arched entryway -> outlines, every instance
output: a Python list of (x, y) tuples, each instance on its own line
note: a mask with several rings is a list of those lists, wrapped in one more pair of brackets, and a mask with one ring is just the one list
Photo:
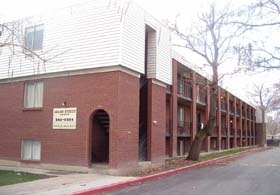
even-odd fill
[(91, 148), (92, 146), (91, 162), (94, 163), (108, 163), (109, 161), (109, 136), (110, 122), (108, 113), (104, 110), (100, 109), (100, 110), (95, 111), (93, 116), (92, 119), (92, 143)]

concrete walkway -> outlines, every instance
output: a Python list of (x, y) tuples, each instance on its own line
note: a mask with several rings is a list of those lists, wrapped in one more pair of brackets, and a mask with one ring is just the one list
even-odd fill
[(97, 174), (78, 173), (61, 171), (54, 171), (39, 169), (12, 167), (0, 166), (0, 170), (11, 170), (41, 174), (53, 175), (54, 177), (28, 182), (10, 185), (0, 187), (0, 194), (3, 195), (52, 195), (71, 194), (75, 192), (82, 191), (91, 188), (95, 188), (103, 186), (126, 181), (133, 179), (135, 177), (127, 177), (113, 176)]

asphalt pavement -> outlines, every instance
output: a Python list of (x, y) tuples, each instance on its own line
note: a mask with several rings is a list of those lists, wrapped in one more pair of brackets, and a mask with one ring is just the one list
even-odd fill
[(232, 161), (216, 163), (210, 166), (176, 174), (146, 183), (125, 188), (118, 191), (111, 192), (106, 194), (123, 195), (127, 194), (132, 195), (150, 194), (148, 195), (158, 194), (165, 195), (163, 194), (178, 195), (182, 194), (191, 195), (280, 195), (280, 148), (275, 148), (251, 154), (242, 158)]

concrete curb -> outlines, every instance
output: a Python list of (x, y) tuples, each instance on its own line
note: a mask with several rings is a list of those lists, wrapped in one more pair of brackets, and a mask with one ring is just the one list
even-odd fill
[(200, 162), (182, 167), (150, 175), (122, 182), (114, 183), (95, 188), (89, 189), (86, 190), (73, 193), (70, 195), (88, 195), (99, 194), (99, 193), (111, 191), (122, 188), (122, 187), (135, 185), (146, 182), (152, 180), (167, 176), (181, 172), (197, 168), (202, 167), (218, 162), (227, 160), (231, 160), (233, 159), (242, 157), (250, 153), (266, 150), (271, 148), (253, 148), (239, 153), (229, 155), (205, 161)]

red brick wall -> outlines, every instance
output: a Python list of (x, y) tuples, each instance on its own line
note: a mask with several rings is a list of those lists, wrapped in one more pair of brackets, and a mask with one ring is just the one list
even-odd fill
[[(110, 168), (119, 167), (128, 164), (136, 164), (138, 156), (138, 142), (139, 78), (127, 74), (119, 71), (113, 72), (99, 73), (84, 75), (73, 76), (44, 79), (44, 89), (43, 110), (23, 110), (24, 90), (24, 82), (19, 82), (0, 84), (0, 124), (1, 128), (0, 135), (0, 158), (19, 161), (21, 158), (21, 139), (37, 139), (41, 141), (41, 162), (47, 163), (88, 166), (91, 160), (91, 130), (92, 118), (91, 114), (98, 109), (103, 109), (109, 114), (110, 120)], [(52, 116), (53, 108), (60, 107), (63, 101), (66, 101), (68, 107), (77, 107), (77, 130), (52, 130)]]
[(156, 84), (152, 83), (152, 79), (148, 80), (148, 145), (148, 153), (147, 151), (148, 160), (151, 160), (152, 162), (161, 163), (164, 161), (165, 155), (165, 136), (166, 120), (165, 116), (166, 104), (166, 88), (160, 86)]

